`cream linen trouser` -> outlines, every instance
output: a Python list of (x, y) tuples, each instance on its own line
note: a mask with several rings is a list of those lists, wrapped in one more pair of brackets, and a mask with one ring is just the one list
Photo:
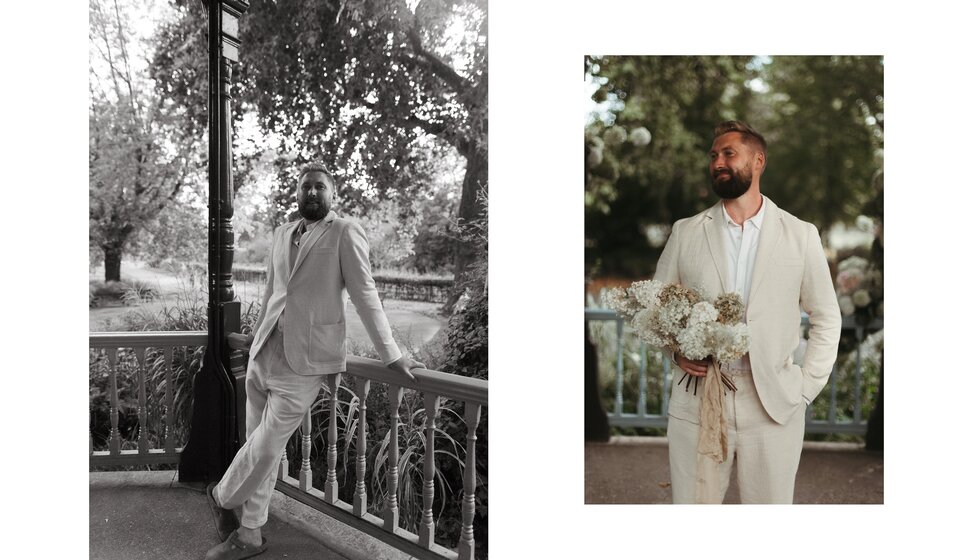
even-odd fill
[(277, 468), (289, 437), (294, 433), (317, 396), (324, 376), (302, 376), (293, 372), (285, 358), (281, 331), (275, 328), (262, 349), (249, 364), (246, 375), (246, 442), (240, 449), (214, 491), (215, 500), (222, 507), (230, 510), (242, 506), (241, 525), (247, 528), (258, 528), (266, 524), (269, 505), (277, 477)]
[[(766, 503), (777, 504), (791, 504), (793, 500), (795, 480), (802, 449), (806, 406), (802, 405), (784, 426), (772, 420), (766, 412), (756, 391), (750, 372), (730, 371), (738, 391), (725, 395), (725, 405), (728, 430), (728, 454), (725, 462), (720, 465), (721, 497), (727, 492), (733, 461), (736, 466), (741, 503), (750, 504)], [(667, 430), (671, 483), (674, 504), (695, 503), (697, 461), (698, 423), (670, 416)], [(684, 390), (681, 386), (673, 390)]]

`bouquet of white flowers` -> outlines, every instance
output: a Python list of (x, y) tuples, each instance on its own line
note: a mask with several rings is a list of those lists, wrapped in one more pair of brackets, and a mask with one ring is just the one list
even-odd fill
[[(737, 293), (726, 293), (709, 302), (703, 292), (676, 284), (667, 284), (654, 280), (636, 282), (626, 289), (614, 288), (603, 296), (604, 304), (629, 319), (634, 330), (645, 342), (679, 353), (690, 360), (699, 360), (710, 357), (699, 414), (699, 424), (696, 499), (697, 503), (722, 503), (718, 466), (727, 456), (727, 428), (723, 403), (723, 385), (735, 392), (734, 381), (721, 372), (719, 363), (739, 359), (749, 351), (749, 328), (741, 320), (745, 306)], [(681, 382), (687, 377), (689, 387), (691, 379), (686, 372)], [(695, 395), (699, 382), (695, 379)]]
[[(634, 330), (640, 338), (650, 344), (676, 352), (690, 360), (701, 360), (711, 356), (714, 362), (727, 362), (741, 358), (749, 349), (748, 326), (741, 322), (744, 305), (738, 293), (725, 293), (710, 303), (701, 291), (676, 284), (665, 284), (655, 280), (635, 282), (627, 289), (613, 288), (602, 297), (604, 304), (629, 319)], [(727, 375), (721, 374), (722, 381), (731, 390), (735, 391), (735, 385)]]

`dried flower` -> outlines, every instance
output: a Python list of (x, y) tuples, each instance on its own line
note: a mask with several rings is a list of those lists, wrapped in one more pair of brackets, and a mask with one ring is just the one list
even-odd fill
[[(679, 352), (689, 359), (702, 359), (711, 356), (720, 361), (729, 361), (741, 358), (748, 350), (748, 326), (740, 322), (745, 307), (737, 293), (722, 294), (714, 304), (707, 302), (703, 290), (651, 280), (633, 283), (628, 289), (612, 288), (603, 295), (603, 303), (631, 320), (631, 326), (641, 339), (652, 345)], [(733, 391), (733, 385), (726, 383)]]
[(849, 316), (854, 314), (855, 310), (855, 306), (850, 296), (844, 295), (840, 296), (838, 301), (842, 316)]
[(733, 325), (738, 323), (742, 319), (745, 309), (740, 295), (733, 292), (718, 295), (713, 306), (718, 310), (718, 321), (723, 324), (728, 325)]

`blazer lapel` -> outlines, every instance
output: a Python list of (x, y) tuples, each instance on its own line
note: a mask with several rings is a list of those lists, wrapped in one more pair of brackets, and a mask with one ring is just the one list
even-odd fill
[(715, 206), (711, 208), (707, 214), (707, 218), (704, 222), (704, 228), (709, 250), (719, 276), (722, 293), (728, 289), (727, 282), (727, 260), (725, 236), (725, 225), (724, 212), (722, 208), (722, 203), (719, 201)]
[(766, 206), (756, 259), (752, 274), (752, 279), (749, 294), (749, 302), (755, 301), (760, 284), (771, 267), (773, 257), (782, 239), (782, 215), (778, 208), (771, 200), (766, 197), (765, 202)]
[(300, 245), (296, 260), (290, 273), (289, 280), (291, 280), (293, 276), (309, 253), (312, 247), (326, 231), (329, 224), (333, 221), (336, 216), (335, 211), (330, 211), (326, 217), (318, 222), (312, 231), (308, 234), (306, 238)]

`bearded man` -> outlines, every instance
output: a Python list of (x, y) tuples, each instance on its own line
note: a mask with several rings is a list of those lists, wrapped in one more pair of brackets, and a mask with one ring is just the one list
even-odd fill
[[(336, 184), (323, 164), (308, 164), (300, 170), (295, 193), (301, 218), (278, 227), (274, 233), (267, 273), (267, 284), (255, 329), (250, 336), (230, 335), (232, 347), (250, 351), (246, 378), (246, 440), (219, 483), (209, 485), (206, 492), (224, 541), (207, 552), (206, 560), (244, 559), (266, 551), (266, 539), (261, 535), (276, 479), (276, 470), (289, 437), (293, 434), (316, 398), (325, 376), (346, 371), (345, 289), (384, 364), (413, 381), (411, 369), (425, 366), (401, 353), (393, 338), (370, 272), (369, 245), (363, 229), (355, 222), (337, 217), (332, 207), (336, 194)], [(232, 510), (242, 507), (240, 524)]]
[[(728, 120), (715, 127), (709, 167), (714, 191), (721, 199), (712, 208), (675, 223), (656, 270), (655, 280), (703, 288), (709, 300), (724, 292), (738, 292), (746, 306), (743, 318), (750, 330), (750, 348), (747, 356), (722, 366), (722, 371), (733, 379), (737, 389), (726, 393), (723, 405), (727, 426), (727, 458), (718, 466), (719, 489), (705, 492), (705, 479), (698, 476), (699, 415), (702, 395), (676, 388), (670, 396), (667, 432), (673, 503), (722, 503), (735, 464), (741, 503), (792, 503), (802, 446), (806, 407), (814, 400), (827, 381), (836, 358), (841, 326), (841, 317), (829, 269), (817, 228), (782, 210), (760, 192), (760, 178), (767, 164), (767, 145), (764, 137), (746, 123)], [(681, 370), (697, 379), (708, 375), (708, 360), (689, 360), (675, 353), (674, 362)], [(809, 316), (810, 334), (802, 365), (793, 364), (793, 355), (800, 341), (801, 307)]]

